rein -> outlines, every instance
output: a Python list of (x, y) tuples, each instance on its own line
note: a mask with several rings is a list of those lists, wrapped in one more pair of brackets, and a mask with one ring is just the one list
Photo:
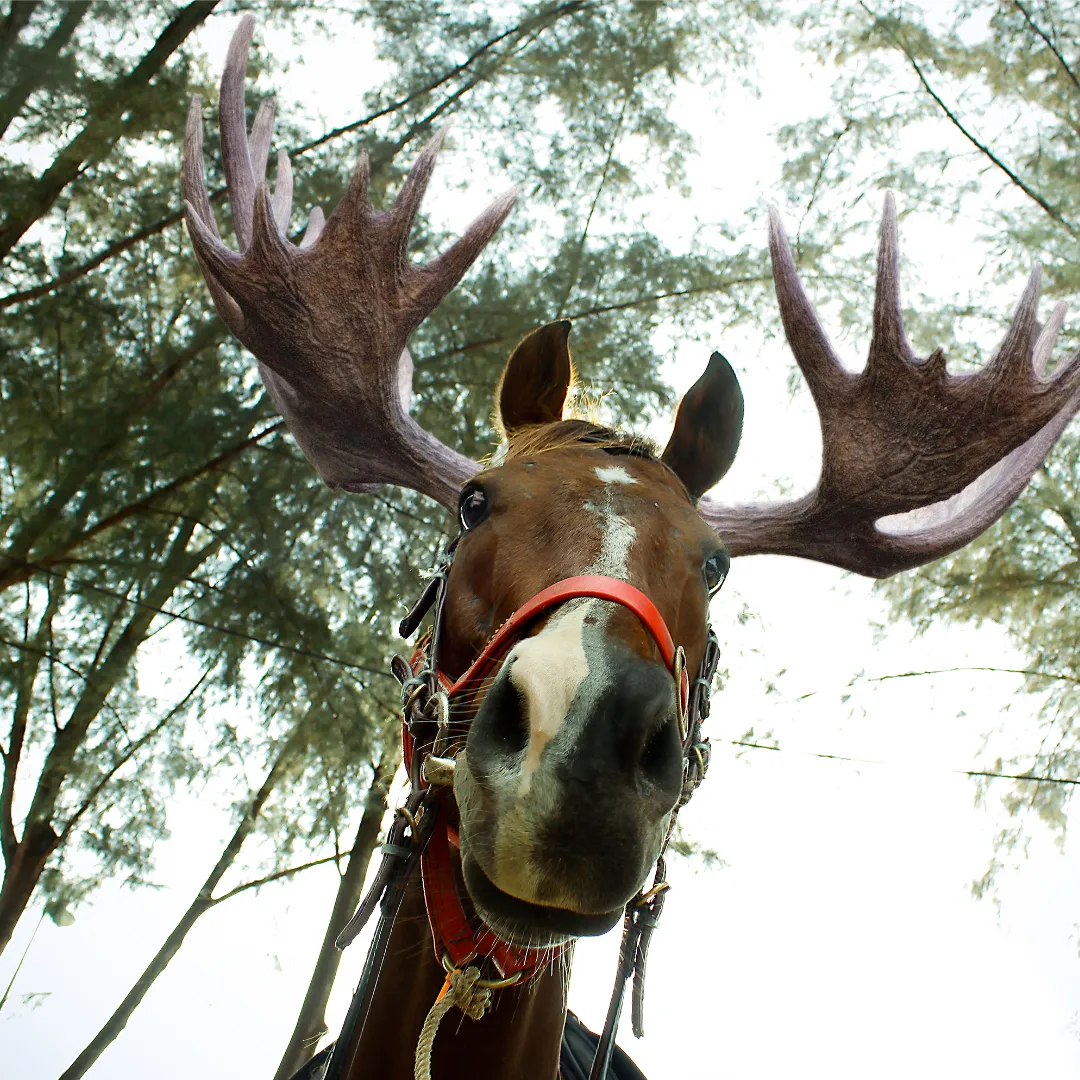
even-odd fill
[[(665, 879), (665, 852), (679, 812), (705, 777), (710, 757), (709, 741), (702, 736), (702, 722), (709, 714), (711, 684), (719, 657), (719, 645), (710, 625), (700, 668), (692, 682), (686, 669), (683, 648), (675, 645), (661, 613), (643, 592), (625, 581), (600, 575), (581, 575), (562, 580), (536, 594), (508, 618), (461, 677), (452, 682), (439, 668), (438, 653), (449, 574), (459, 536), (449, 543), (444, 560), (398, 628), (403, 639), (412, 636), (430, 609), (434, 608), (433, 624), (409, 660), (395, 655), (390, 670), (401, 685), (403, 714), (402, 745), (410, 782), (410, 796), (397, 810), (381, 852), (384, 857), (370, 889), (335, 943), (340, 950), (352, 942), (379, 906), (380, 916), (348, 1014), (327, 1065), (323, 1080), (342, 1080), (349, 1047), (359, 1043), (406, 885), (419, 862), (436, 957), (447, 971), (447, 979), (425, 1026), (421, 1047), (425, 1071), (429, 1066), (433, 1028), (448, 1006), (444, 998), (454, 993), (462, 976), (471, 973), (468, 985), (485, 994), (529, 981), (563, 952), (565, 945), (530, 950), (505, 942), (484, 925), (478, 931), (463, 907), (453, 874), (450, 849), (457, 846), (457, 835), (446, 819), (446, 793), (452, 787), (454, 762), (449, 756), (451, 706), (456, 697), (477, 687), (506, 656), (531, 623), (557, 605), (576, 598), (595, 598), (617, 603), (631, 610), (646, 628), (677, 684), (677, 714), (683, 754), (683, 785), (658, 857), (651, 887), (642, 890), (626, 904), (616, 979), (589, 1080), (606, 1080), (628, 980), (633, 977), (632, 1024), (635, 1037), (642, 1037), (644, 980), (648, 948), (670, 886)], [(481, 978), (478, 968), (463, 969), (479, 956), (490, 965), (492, 978)]]

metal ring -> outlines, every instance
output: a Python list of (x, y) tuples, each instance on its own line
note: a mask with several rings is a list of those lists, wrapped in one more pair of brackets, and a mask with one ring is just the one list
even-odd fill
[(676, 687), (676, 710), (681, 743), (685, 744), (688, 733), (687, 719), (682, 697), (682, 679), (686, 662), (685, 651), (681, 645), (676, 648), (672, 666)]
[(707, 769), (707, 766), (703, 755), (698, 744), (694, 744), (690, 749), (697, 759), (701, 778), (703, 778)]
[(643, 894), (641, 898), (638, 902), (638, 906), (642, 906), (647, 904), (653, 899), (661, 893), (670, 889), (670, 884), (665, 880), (656, 884)]
[(414, 702), (419, 695), (426, 692), (427, 688), (423, 682), (416, 680), (418, 684), (407, 697), (403, 694), (403, 711), (408, 712), (412, 710)]

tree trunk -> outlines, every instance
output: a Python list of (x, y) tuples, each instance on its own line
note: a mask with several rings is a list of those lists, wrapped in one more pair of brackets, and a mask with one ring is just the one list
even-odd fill
[(384, 764), (391, 755), (386, 753), (375, 768), (365, 807), (349, 857), (347, 868), (339, 884), (331, 914), (308, 988), (289, 1042), (273, 1080), (288, 1080), (311, 1057), (318, 1041), (326, 1031), (325, 1012), (327, 1002), (339, 968), (341, 954), (336, 945), (337, 936), (348, 922), (359, 903), (368, 865), (380, 834), (393, 769)]
[(80, 0), (64, 6), (62, 17), (47, 40), (39, 47), (32, 59), (25, 58), (17, 79), (0, 102), (0, 138), (2, 138), (11, 122), (18, 114), (34, 90), (51, 74), (50, 69), (61, 51), (68, 42), (90, 6), (89, 0)]
[(158, 74), (168, 60), (192, 32), (200, 26), (216, 5), (217, 0), (195, 0), (177, 13), (136, 67), (127, 75), (117, 80), (79, 134), (59, 151), (55, 159), (39, 180), (35, 189), (11, 208), (0, 229), (0, 258), (5, 257), (33, 224), (49, 211), (67, 186), (83, 172), (86, 165), (108, 153), (124, 132), (124, 114), (131, 96)]
[(40, 772), (26, 819), (22, 840), (15, 844), (6, 865), (3, 886), (0, 890), (0, 955), (6, 946), (33, 893), (48, 858), (57, 847), (59, 839), (53, 820), (63, 785), (90, 728), (111, 692), (126, 674), (159, 609), (190, 574), (218, 548), (219, 539), (194, 552), (186, 549), (196, 523), (187, 520), (177, 530), (156, 581), (102, 662), (91, 674), (67, 722), (57, 731)]
[(188, 933), (202, 915), (216, 904), (212, 893), (237, 857), (245, 841), (254, 829), (267, 799), (298, 758), (305, 742), (307, 722), (315, 710), (312, 705), (294, 728), (217, 862), (191, 904), (124, 999), (96, 1035), (61, 1076), (59, 1080), (77, 1080), (83, 1076), (124, 1029), (128, 1021), (156, 980), (165, 970), (184, 942)]
[(55, 849), (58, 841), (57, 833), (46, 822), (27, 828), (10, 861), (6, 865), (2, 888), (0, 888), (0, 955), (4, 951), (37, 885), (49, 857)]

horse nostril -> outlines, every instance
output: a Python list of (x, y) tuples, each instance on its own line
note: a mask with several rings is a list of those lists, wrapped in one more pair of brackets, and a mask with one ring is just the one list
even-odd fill
[(525, 750), (529, 740), (529, 727), (522, 693), (508, 678), (493, 715), (490, 731), (492, 738), (513, 754), (517, 754)]
[(681, 748), (678, 741), (674, 716), (668, 716), (651, 732), (645, 741), (639, 760), (639, 766), (645, 778), (662, 786), (673, 769), (678, 768), (681, 755)]

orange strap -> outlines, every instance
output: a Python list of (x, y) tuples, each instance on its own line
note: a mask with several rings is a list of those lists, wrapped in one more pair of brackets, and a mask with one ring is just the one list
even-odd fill
[[(579, 575), (562, 580), (539, 592), (513, 613), (499, 629), (465, 673), (449, 687), (448, 695), (451, 699), (464, 689), (483, 680), (516, 642), (527, 624), (552, 607), (571, 599), (588, 597), (615, 602), (629, 609), (638, 617), (654, 640), (669, 671), (674, 671), (675, 646), (669, 630), (661, 614), (649, 597), (628, 582), (601, 575)], [(683, 670), (680, 688), (684, 709), (688, 701), (690, 676)]]

